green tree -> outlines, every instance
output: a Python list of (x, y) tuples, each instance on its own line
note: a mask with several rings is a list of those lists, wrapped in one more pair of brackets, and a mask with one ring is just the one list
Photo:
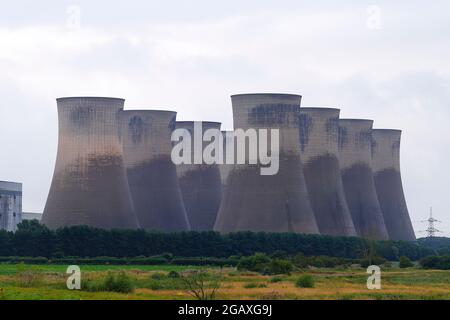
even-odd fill
[(414, 264), (413, 264), (409, 258), (405, 256), (401, 256), (399, 259), (399, 267), (402, 268), (408, 268), (413, 267)]

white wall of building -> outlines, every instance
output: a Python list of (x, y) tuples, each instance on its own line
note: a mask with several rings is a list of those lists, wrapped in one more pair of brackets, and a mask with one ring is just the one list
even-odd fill
[(22, 185), (23, 184), (19, 183), (0, 181), (0, 229), (11, 231), (16, 231), (18, 225), (22, 220)]

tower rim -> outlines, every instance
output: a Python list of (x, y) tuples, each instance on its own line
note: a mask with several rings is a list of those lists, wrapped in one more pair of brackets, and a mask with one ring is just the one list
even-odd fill
[(124, 98), (110, 97), (91, 96), (90, 96), (70, 96), (66, 97), (61, 97), (56, 99), (57, 102), (67, 100), (85, 99), (96, 100), (112, 100), (121, 101), (125, 101), (125, 99)]
[(241, 97), (250, 96), (279, 96), (300, 98), (303, 96), (299, 94), (287, 93), (279, 93), (273, 92), (275, 93), (245, 93), (235, 94), (231, 95), (231, 98)]

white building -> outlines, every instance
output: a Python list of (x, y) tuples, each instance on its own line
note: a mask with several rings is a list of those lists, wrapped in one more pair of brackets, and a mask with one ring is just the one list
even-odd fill
[(41, 221), (42, 217), (42, 213), (28, 212), (22, 212), (22, 221), (29, 220), (34, 220)]
[(18, 225), (22, 220), (22, 185), (23, 184), (19, 183), (0, 181), (0, 229), (11, 231), (16, 231)]

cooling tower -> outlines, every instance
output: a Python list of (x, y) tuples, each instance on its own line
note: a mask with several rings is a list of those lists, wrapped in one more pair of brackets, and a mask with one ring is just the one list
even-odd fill
[(371, 145), (373, 120), (347, 119), (341, 119), (339, 122), (339, 158), (343, 183), (347, 201), (358, 236), (373, 239), (388, 239), (388, 234), (384, 222), (383, 217), (376, 193), (371, 164)]
[(300, 147), (305, 179), (311, 202), (319, 229), (321, 234), (340, 236), (356, 236), (356, 232), (346, 200), (340, 171), (338, 146), (339, 126), (338, 122), (340, 110), (332, 108), (300, 108)]
[[(224, 163), (219, 165), (222, 187), (222, 195), (224, 195), (226, 191), (227, 179), (235, 164), (231, 163), (227, 163), (224, 161)], [(223, 141), (223, 150), (224, 160), (226, 159), (226, 149), (229, 144), (234, 151), (234, 139), (229, 135), (234, 133), (232, 132), (234, 131), (222, 131)], [(228, 140), (227, 138), (227, 133), (229, 136)]]
[(415, 235), (409, 215), (403, 191), (400, 169), (400, 150), (401, 130), (377, 129), (372, 131), (372, 164), (376, 189), (389, 237), (392, 240), (400, 240), (411, 241), (415, 240)]
[(52, 229), (60, 227), (75, 225), (85, 225), (107, 229), (116, 228), (126, 228), (133, 229), (139, 226), (131, 201), (123, 159), (123, 152), (119, 134), (119, 113), (123, 108), (124, 100), (112, 98), (75, 97), (57, 99), (59, 122), (59, 140), (56, 164), (53, 179), (44, 212), (42, 222)]
[[(273, 175), (262, 175), (261, 168), (267, 166), (260, 163), (254, 164), (236, 164), (228, 177), (226, 192), (220, 208), (214, 230), (221, 232), (250, 231), (283, 232), (314, 233), (319, 232), (309, 200), (300, 159), (299, 134), (299, 117), (301, 96), (297, 95), (277, 94), (245, 94), (232, 96), (233, 113), (235, 130), (255, 129), (260, 133), (259, 129), (279, 129), (279, 154), (275, 154), (276, 149), (272, 148), (272, 153), (279, 156), (279, 171)], [(250, 160), (246, 150), (246, 160)]]
[[(216, 219), (222, 196), (220, 171), (218, 164), (194, 164), (194, 124), (202, 125), (202, 134), (209, 129), (215, 129), (220, 132), (221, 123), (213, 122), (204, 122), (182, 121), (176, 123), (176, 129), (185, 129), (189, 131), (192, 139), (191, 144), (191, 164), (183, 164), (177, 165), (177, 172), (182, 194), (187, 213), (192, 230), (199, 231), (205, 231), (212, 230)], [(204, 148), (211, 142), (204, 142), (200, 151), (203, 152)]]
[(176, 117), (176, 112), (151, 110), (129, 110), (121, 112), (122, 128), (122, 135), (125, 165), (127, 170), (128, 181), (135, 209), (141, 228), (148, 230), (156, 230), (169, 232), (189, 230), (189, 225), (180, 190), (175, 167), (171, 159), (171, 134), (175, 127)]

